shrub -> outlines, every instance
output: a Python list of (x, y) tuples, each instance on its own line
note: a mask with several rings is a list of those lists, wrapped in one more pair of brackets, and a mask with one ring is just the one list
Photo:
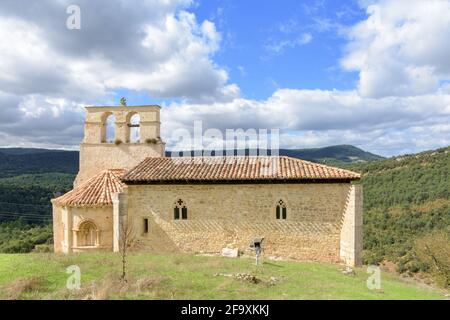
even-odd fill
[(5, 253), (25, 253), (30, 252), (38, 245), (51, 245), (53, 237), (51, 225), (29, 225), (24, 223), (20, 221), (6, 222), (0, 224), (0, 252)]
[(158, 143), (158, 139), (153, 138), (149, 138), (145, 140), (146, 143), (151, 144), (156, 144)]
[(34, 247), (33, 252), (38, 253), (49, 253), (53, 252), (53, 245), (49, 244), (39, 244)]
[(450, 287), (450, 232), (440, 231), (438, 232), (434, 232), (417, 239), (415, 243), (414, 251), (419, 261), (428, 267), (430, 272), (437, 284), (446, 287)]
[(382, 253), (378, 252), (375, 251), (377, 250), (367, 251), (369, 250), (364, 250), (363, 253), (363, 263), (367, 265), (377, 265), (382, 261), (384, 257)]
[(122, 144), (122, 140), (118, 139), (117, 139), (114, 141), (115, 145), (119, 145)]

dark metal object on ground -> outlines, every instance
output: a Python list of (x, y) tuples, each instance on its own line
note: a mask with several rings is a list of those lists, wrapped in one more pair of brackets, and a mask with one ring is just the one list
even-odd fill
[(256, 237), (254, 238), (253, 238), (249, 246), (251, 250), (254, 250), (256, 254), (256, 260), (255, 264), (259, 266), (259, 262), (261, 254), (263, 250), (262, 245), (264, 238), (265, 237)]

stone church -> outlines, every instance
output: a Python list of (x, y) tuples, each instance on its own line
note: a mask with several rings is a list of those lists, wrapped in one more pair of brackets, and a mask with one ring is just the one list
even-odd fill
[[(54, 252), (62, 253), (100, 251), (119, 251), (123, 222), (128, 222), (133, 234), (135, 249), (156, 252), (168, 251), (213, 254), (221, 252), (223, 248), (233, 248), (244, 254), (249, 254), (249, 243), (255, 238), (264, 236), (263, 253), (265, 257), (331, 262), (357, 265), (361, 263), (362, 240), (362, 187), (358, 182), (360, 175), (350, 171), (283, 156), (244, 156), (175, 158), (165, 157), (165, 145), (160, 136), (160, 106), (125, 106), (116, 107), (86, 107), (86, 116), (84, 138), (80, 146), (80, 168), (72, 190), (53, 200)], [(110, 140), (107, 128), (111, 118), (115, 119), (113, 124), (115, 137)]]

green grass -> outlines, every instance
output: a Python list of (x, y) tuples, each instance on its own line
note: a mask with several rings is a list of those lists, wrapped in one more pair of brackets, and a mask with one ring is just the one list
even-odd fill
[[(263, 265), (257, 267), (253, 265), (253, 260), (244, 258), (238, 259), (186, 255), (137, 253), (129, 256), (129, 280), (125, 285), (119, 281), (121, 268), (120, 255), (109, 253), (97, 253), (62, 256), (51, 254), (0, 254), (0, 298), (5, 299), (230, 299), (444, 299), (444, 292), (415, 284), (407, 283), (393, 274), (382, 273), (381, 290), (369, 290), (366, 285), (368, 275), (365, 268), (356, 269), (356, 276), (344, 275), (338, 265), (320, 263), (265, 261)], [(73, 291), (66, 289), (67, 274), (65, 269), (71, 265), (78, 265), (81, 270), (81, 289)], [(217, 274), (247, 273), (255, 276), (262, 281), (256, 284)], [(276, 281), (271, 283), (274, 276)]]

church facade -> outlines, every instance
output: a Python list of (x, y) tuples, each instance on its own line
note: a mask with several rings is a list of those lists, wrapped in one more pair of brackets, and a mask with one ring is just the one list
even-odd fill
[[(85, 137), (80, 147), (80, 170), (74, 184), (74, 189), (62, 196), (52, 200), (53, 210), (55, 252), (118, 251), (125, 223), (132, 233), (134, 249), (157, 252), (167, 251), (212, 254), (220, 253), (223, 248), (233, 248), (244, 254), (249, 253), (249, 243), (256, 238), (264, 238), (263, 247), (265, 257), (331, 262), (357, 265), (361, 263), (362, 241), (362, 187), (358, 182), (360, 175), (350, 171), (288, 157), (252, 156), (173, 158), (165, 157), (165, 145), (160, 136), (160, 108), (156, 106), (86, 107)], [(115, 116), (115, 139), (107, 140), (108, 119)], [(133, 141), (133, 131), (139, 130), (139, 139)], [(138, 114), (139, 122), (133, 121)]]

